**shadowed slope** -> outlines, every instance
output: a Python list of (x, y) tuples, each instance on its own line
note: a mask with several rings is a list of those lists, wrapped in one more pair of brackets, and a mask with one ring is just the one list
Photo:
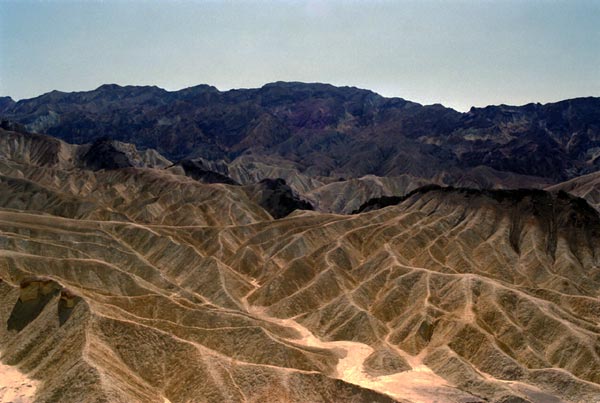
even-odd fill
[(594, 173), (575, 178), (569, 181), (565, 182), (550, 187), (547, 189), (553, 191), (562, 190), (585, 199), (600, 212), (600, 173)]
[(282, 178), (274, 180), (269, 179), (265, 179), (256, 184), (244, 186), (244, 189), (250, 198), (265, 209), (275, 218), (281, 218), (287, 216), (297, 210), (314, 210), (313, 206), (308, 202), (298, 197)]

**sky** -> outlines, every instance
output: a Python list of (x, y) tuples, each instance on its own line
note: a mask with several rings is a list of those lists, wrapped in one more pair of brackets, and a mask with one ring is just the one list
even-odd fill
[(156, 85), (171, 91), (203, 83), (222, 89), (259, 87), (273, 81), (324, 82), (370, 89), (385, 96), (396, 96), (424, 104), (440, 103), (465, 112), (473, 105), (544, 103), (582, 96), (600, 96), (600, 0), (459, 0), (384, 1), (380, 0), (288, 1), (124, 0), (84, 1), (47, 0), (42, 2), (0, 0), (0, 95), (21, 99), (33, 97), (52, 90), (71, 91), (91, 90), (105, 83), (125, 85)]

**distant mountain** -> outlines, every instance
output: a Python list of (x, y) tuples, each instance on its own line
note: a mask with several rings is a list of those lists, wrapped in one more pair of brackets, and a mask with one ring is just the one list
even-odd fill
[(203, 85), (172, 92), (155, 87), (104, 85), (92, 91), (68, 93), (54, 91), (32, 99), (15, 102), (8, 98), (0, 98), (0, 115), (23, 124), (28, 130), (52, 135), (72, 143), (91, 143), (103, 136), (134, 144), (140, 149), (153, 148), (173, 161), (200, 157), (213, 161), (223, 160), (229, 163), (239, 157), (249, 158), (279, 166), (283, 160), (293, 170), (309, 177), (358, 178), (366, 175), (389, 176), (407, 175), (455, 186), (470, 172), (489, 172), (483, 177), (504, 178), (504, 182), (555, 183), (600, 170), (600, 98), (579, 98), (543, 105), (508, 106), (504, 105), (475, 108), (464, 114), (440, 105), (425, 106), (398, 98), (385, 98), (371, 91), (350, 87), (292, 82), (275, 82), (256, 89), (243, 89), (222, 92), (211, 86)]

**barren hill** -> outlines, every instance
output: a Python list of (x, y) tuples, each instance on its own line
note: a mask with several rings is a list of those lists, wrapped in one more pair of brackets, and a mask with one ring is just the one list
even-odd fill
[(586, 201), (564, 192), (537, 190), (480, 190), (460, 188), (430, 187), (415, 191), (395, 205), (351, 216), (299, 210), (275, 221), (242, 186), (203, 183), (170, 170), (144, 165), (94, 171), (77, 163), (77, 147), (49, 137), (2, 130), (0, 134), (0, 346), (2, 363), (18, 370), (34, 381), (36, 402), (354, 402), (496, 402), (501, 403), (595, 402), (600, 396), (600, 216)]

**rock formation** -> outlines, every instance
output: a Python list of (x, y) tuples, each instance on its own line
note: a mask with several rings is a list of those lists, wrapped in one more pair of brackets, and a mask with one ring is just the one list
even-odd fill
[[(50, 137), (2, 130), (0, 134), (0, 347), (2, 368), (18, 369), (23, 377), (17, 386), (33, 380), (36, 402), (276, 402), (488, 402), (565, 403), (594, 402), (600, 395), (600, 216), (586, 200), (556, 189), (488, 190), (434, 186), (412, 190), (392, 204), (351, 216), (300, 210), (277, 220), (260, 205), (267, 190), (289, 194), (283, 181), (267, 181), (261, 197), (245, 186), (203, 183), (172, 170), (148, 165), (93, 169), (79, 162), (82, 148)], [(329, 123), (327, 115), (302, 115), (307, 126)], [(204, 89), (200, 91), (208, 100), (215, 91)]]

